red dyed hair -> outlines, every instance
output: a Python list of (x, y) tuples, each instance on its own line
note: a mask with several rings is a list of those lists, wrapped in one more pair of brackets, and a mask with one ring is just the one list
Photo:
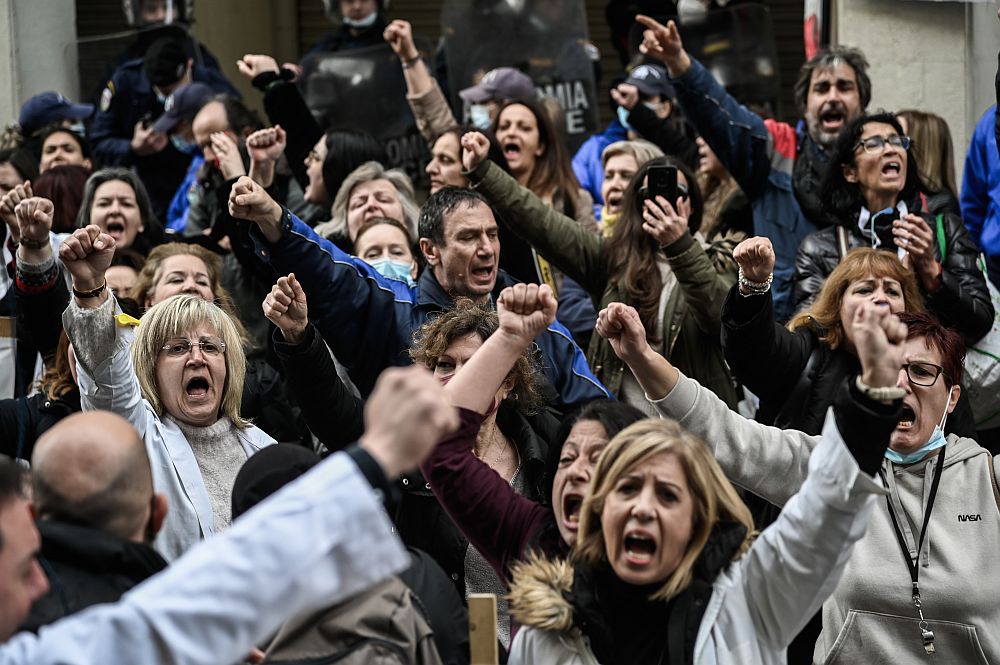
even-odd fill
[(936, 348), (940, 354), (943, 373), (948, 387), (961, 383), (966, 347), (961, 335), (953, 329), (944, 327), (934, 315), (928, 312), (903, 312), (898, 315), (900, 320), (908, 326), (907, 339), (922, 338), (929, 347)]
[(33, 193), (37, 196), (47, 198), (53, 202), (54, 208), (52, 231), (56, 233), (72, 233), (76, 228), (76, 218), (82, 203), (84, 187), (91, 172), (88, 168), (76, 165), (59, 165), (49, 169), (32, 182)]

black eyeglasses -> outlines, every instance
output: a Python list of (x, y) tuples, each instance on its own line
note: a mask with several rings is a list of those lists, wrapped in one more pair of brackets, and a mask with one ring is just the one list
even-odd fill
[(887, 144), (891, 146), (900, 148), (905, 151), (909, 149), (912, 143), (910, 137), (897, 135), (893, 134), (888, 136), (873, 136), (858, 141), (854, 148), (856, 151), (859, 147), (863, 147), (865, 152), (870, 154), (881, 152)]
[(941, 366), (932, 363), (924, 362), (914, 362), (901, 365), (906, 371), (908, 379), (912, 384), (926, 387), (933, 386), (944, 370)]

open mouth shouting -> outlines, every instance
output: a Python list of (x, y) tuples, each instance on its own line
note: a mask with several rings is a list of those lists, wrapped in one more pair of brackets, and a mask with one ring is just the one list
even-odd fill
[(473, 281), (480, 284), (489, 284), (495, 279), (495, 265), (491, 263), (492, 264), (471, 267), (470, 274)]
[(640, 529), (633, 529), (626, 532), (623, 545), (623, 554), (625, 562), (631, 566), (641, 568), (648, 566), (653, 562), (657, 549), (657, 544), (655, 538), (650, 532)]
[(210, 385), (208, 379), (202, 376), (196, 376), (189, 379), (185, 385), (185, 394), (189, 402), (199, 403), (207, 401), (209, 397), (210, 389)]
[(515, 142), (507, 142), (502, 145), (504, 157), (509, 162), (516, 161), (520, 158), (522, 151), (521, 146)]
[(565, 528), (576, 533), (579, 527), (579, 520), (583, 499), (583, 495), (577, 492), (567, 491), (564, 495), (562, 500), (563, 514), (563, 524)]
[(609, 192), (606, 202), (609, 211), (613, 213), (620, 212), (622, 208), (623, 192), (619, 190), (613, 190)]
[(824, 107), (821, 111), (819, 117), (822, 130), (827, 133), (834, 133), (839, 131), (847, 121), (847, 116), (846, 111), (842, 105), (838, 103), (834, 103)]
[(900, 161), (894, 159), (886, 162), (882, 165), (881, 172), (884, 176), (893, 177), (899, 177), (902, 172), (902, 166)]
[(914, 427), (916, 420), (916, 415), (913, 409), (908, 405), (904, 403), (901, 415), (896, 428), (897, 431), (905, 432), (910, 430)]
[(120, 241), (126, 236), (126, 225), (123, 220), (116, 218), (106, 220), (105, 222), (108, 234), (115, 238), (116, 241)]

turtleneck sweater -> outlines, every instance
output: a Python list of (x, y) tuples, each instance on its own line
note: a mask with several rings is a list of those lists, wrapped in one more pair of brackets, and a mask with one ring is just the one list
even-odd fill
[(193, 451), (202, 475), (203, 481), (211, 501), (214, 517), (214, 529), (216, 533), (226, 530), (231, 522), (231, 498), (233, 485), (238, 472), (247, 459), (247, 455), (237, 435), (235, 426), (227, 416), (223, 416), (215, 424), (205, 427), (193, 426), (173, 420), (184, 434)]

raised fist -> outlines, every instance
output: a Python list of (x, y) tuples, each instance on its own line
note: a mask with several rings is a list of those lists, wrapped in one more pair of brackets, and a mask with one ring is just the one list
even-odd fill
[(97, 225), (92, 224), (82, 229), (78, 229), (63, 241), (59, 250), (59, 258), (72, 277), (74, 288), (83, 291), (88, 291), (99, 287), (105, 283), (105, 273), (111, 263), (116, 246), (114, 238), (100, 229)]
[(549, 285), (526, 284), (522, 283), (503, 289), (497, 301), (500, 329), (504, 333), (520, 340), (526, 346), (555, 320), (557, 303)]

